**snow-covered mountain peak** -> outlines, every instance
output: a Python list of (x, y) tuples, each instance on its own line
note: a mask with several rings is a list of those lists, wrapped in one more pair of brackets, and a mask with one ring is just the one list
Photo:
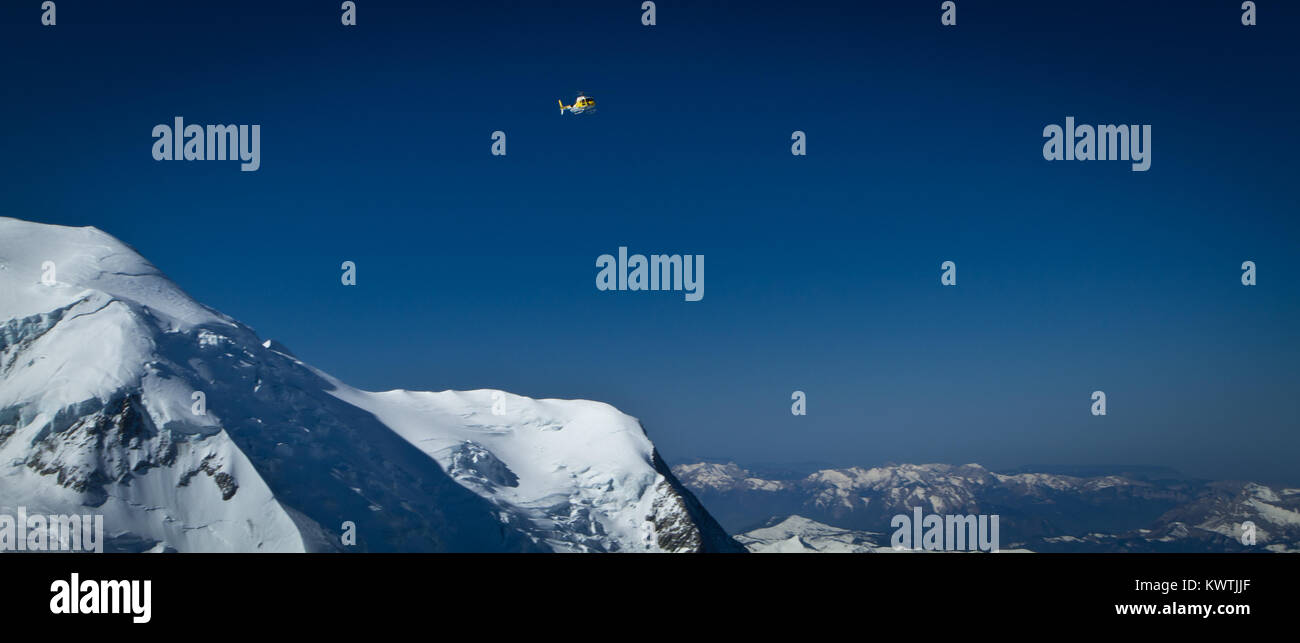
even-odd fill
[(362, 392), (306, 364), (277, 342), (260, 340), (252, 330), (192, 300), (138, 253), (99, 230), (0, 220), (0, 513), (22, 506), (39, 513), (102, 513), (112, 548), (195, 551), (336, 550), (353, 547), (340, 536), (351, 530), (358, 549), (450, 551), (686, 551), (739, 549), (667, 468), (637, 421), (606, 404), (579, 400), (536, 400), (499, 391)]
[(0, 216), (0, 279), (5, 289), (0, 300), (0, 318), (21, 318), (67, 307), (83, 299), (98, 301), (120, 300), (160, 318), (173, 327), (191, 327), (204, 324), (234, 325), (233, 321), (196, 302), (132, 248), (94, 227), (68, 227), (34, 223)]

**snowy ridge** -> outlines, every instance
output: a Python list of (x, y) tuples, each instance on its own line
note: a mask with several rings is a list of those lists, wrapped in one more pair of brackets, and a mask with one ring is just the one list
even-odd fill
[[(340, 540), (344, 521), (356, 524), (357, 551), (733, 551), (740, 550), (663, 464), (637, 420), (605, 404), (578, 400), (537, 400), (506, 394), (503, 415), (492, 414), (494, 391), (359, 391), (305, 364), (277, 342), (260, 340), (251, 329), (196, 302), (125, 244), (94, 228), (67, 228), (0, 218), (0, 512), (103, 513), (110, 550), (305, 551), (345, 549)], [(193, 413), (194, 393), (206, 395), (206, 415)]]

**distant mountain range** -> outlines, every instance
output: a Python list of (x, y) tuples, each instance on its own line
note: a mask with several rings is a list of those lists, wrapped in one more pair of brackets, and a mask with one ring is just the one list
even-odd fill
[[(927, 514), (997, 514), (1000, 518), (1002, 548), (1050, 552), (1169, 552), (1300, 551), (1300, 490), (1238, 481), (1201, 481), (1162, 477), (1168, 470), (1132, 467), (1119, 474), (1077, 476), (1038, 472), (995, 473), (979, 465), (907, 464), (868, 468), (826, 468), (791, 477), (763, 476), (732, 463), (700, 462), (675, 466), (674, 473), (750, 551), (866, 551), (889, 546), (891, 517), (921, 508)], [(1254, 524), (1255, 545), (1242, 544), (1245, 523)]]

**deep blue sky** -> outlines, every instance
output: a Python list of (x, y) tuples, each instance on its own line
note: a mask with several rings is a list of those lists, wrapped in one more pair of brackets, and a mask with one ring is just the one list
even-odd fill
[[(136, 247), (198, 299), (285, 343), (305, 360), (365, 389), (502, 388), (531, 396), (603, 399), (640, 418), (670, 462), (706, 455), (749, 461), (815, 460), (835, 464), (944, 461), (987, 465), (1125, 463), (1173, 466), (1195, 475), (1297, 482), (1300, 450), (1298, 149), (1297, 2), (1258, 0), (1260, 25), (1243, 28), (1237, 2), (1059, 2), (960, 0), (957, 28), (939, 26), (939, 2), (658, 2), (658, 26), (642, 27), (638, 0), (573, 3), (501, 2), (436, 3), (359, 0), (359, 26), (341, 27), (337, 2), (115, 2), (59, 0), (59, 26), (41, 28), (36, 0), (0, 8), (4, 85), (0, 214), (53, 223), (98, 226)], [(595, 258), (623, 244), (635, 251), (705, 254), (705, 301), (687, 304), (678, 293), (606, 293), (595, 290)], [(235, 163), (155, 163), (150, 130), (180, 114), (191, 123), (257, 123), (263, 127), (261, 171), (242, 174)], [(1153, 167), (1140, 174), (1123, 162), (1049, 163), (1041, 159), (1042, 128), (1069, 115), (1084, 123), (1152, 124)], [(554, 107), (581, 89), (598, 98), (600, 113), (575, 120)], [(1109, 415), (1091, 417), (1089, 394), (1099, 388), (1109, 395)], [(808, 132), (808, 157), (789, 155), (791, 131)], [(958, 263), (958, 287), (938, 285), (943, 260)], [(790, 416), (790, 393), (807, 391), (809, 416)], [(508, 133), (508, 157), (489, 155), (493, 129)], [(359, 286), (339, 285), (343, 260), (359, 264)], [(1240, 286), (1240, 263), (1259, 265), (1259, 286)]]

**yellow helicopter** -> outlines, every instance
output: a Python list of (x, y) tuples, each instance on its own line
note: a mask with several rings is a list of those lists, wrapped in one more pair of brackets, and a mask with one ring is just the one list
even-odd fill
[(561, 100), (558, 101), (561, 115), (567, 111), (575, 115), (594, 112), (596, 108), (595, 100), (580, 92), (572, 105), (565, 106)]

